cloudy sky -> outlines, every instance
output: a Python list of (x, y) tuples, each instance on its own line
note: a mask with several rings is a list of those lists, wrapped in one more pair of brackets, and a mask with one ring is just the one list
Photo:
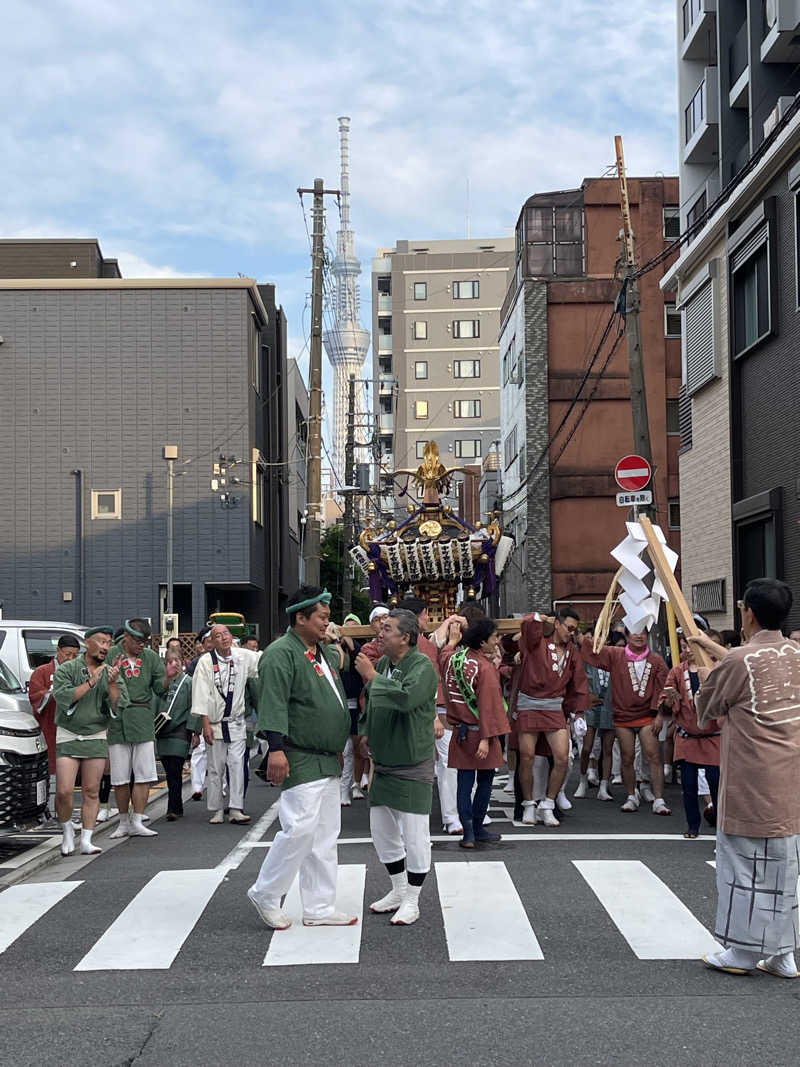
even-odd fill
[[(308, 0), (302, 5), (252, 0), (48, 0), (47, 4), (4, 0), (2, 90), (0, 236), (98, 236), (106, 256), (118, 256), (124, 276), (245, 274), (276, 283), (288, 317), (292, 352), (301, 356), (307, 325), (308, 241), (296, 190), (318, 176), (338, 185), (337, 115), (352, 116), (352, 218), (364, 270), (364, 320), (369, 318), (369, 262), (377, 247), (405, 238), (430, 239), (465, 236), (466, 178), (470, 178), (471, 235), (493, 237), (510, 234), (523, 199), (534, 192), (574, 186), (613, 163), (613, 134), (623, 133), (630, 174), (677, 173), (674, 0), (518, 0), (513, 5), (494, 0)], [(337, 220), (335, 207), (328, 218), (333, 245)]]

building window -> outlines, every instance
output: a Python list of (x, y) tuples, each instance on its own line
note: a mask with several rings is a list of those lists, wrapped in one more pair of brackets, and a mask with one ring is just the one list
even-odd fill
[(428, 401), (420, 400), (415, 402), (414, 408), (416, 419), (428, 419)]
[(121, 519), (121, 489), (104, 491), (91, 490), (91, 519)]
[(676, 205), (665, 205), (663, 208), (663, 236), (667, 239), (677, 239), (680, 235), (680, 208)]
[(480, 377), (480, 360), (455, 360), (453, 366), (454, 378), (476, 378)]
[(467, 339), (480, 337), (480, 320), (453, 320), (452, 325), (452, 334), (453, 338), (458, 338)]
[(685, 371), (685, 382), (688, 395), (692, 396), (708, 383), (718, 377), (715, 321), (716, 317), (716, 263), (712, 261), (709, 279), (698, 286), (683, 307), (683, 355)]
[(428, 361), (418, 361), (414, 363), (414, 375), (416, 380), (424, 380), (428, 378)]
[(666, 402), (666, 422), (668, 435), (680, 434), (680, 402), (678, 398), (668, 398)]
[(502, 379), (503, 385), (509, 384), (510, 367), (512, 350), (510, 345), (506, 350), (503, 356), (502, 367)]
[(427, 282), (415, 282), (413, 287), (414, 299), (421, 301), (427, 300)]
[(457, 439), (455, 442), (455, 453), (456, 458), (480, 458), (482, 454), (482, 443), (480, 439)]
[(527, 249), (527, 274), (535, 276), (549, 276), (558, 275), (575, 276), (583, 274), (583, 211), (581, 206), (557, 207), (551, 206), (525, 208), (525, 238)]
[(416, 459), (423, 459), (427, 441), (423, 440), (416, 442)]
[(391, 295), (392, 290), (391, 285), (391, 275), (382, 275), (377, 277), (377, 290), (380, 295)]
[(481, 415), (481, 400), (459, 400), (454, 402), (454, 418), (479, 418)]
[(267, 490), (266, 485), (266, 462), (259, 449), (252, 449), (251, 476), (253, 489), (252, 496), (252, 521), (263, 528), (265, 524), (265, 517), (267, 512), (266, 503)]
[(413, 340), (426, 340), (428, 336), (427, 327), (427, 321), (423, 320), (418, 320), (413, 322)]
[(680, 515), (680, 502), (678, 498), (672, 498), (668, 500), (668, 529), (678, 530), (681, 528)]
[(391, 336), (392, 332), (392, 316), (380, 316), (378, 319), (378, 331), (380, 336)]
[(749, 350), (771, 332), (768, 226), (764, 225), (754, 237), (744, 242), (731, 258), (733, 301), (734, 356), (739, 356)]
[(454, 281), (452, 284), (452, 293), (453, 299), (475, 299), (479, 298), (479, 281)]
[(674, 303), (669, 303), (665, 305), (664, 313), (665, 315), (665, 337), (670, 338), (680, 338), (682, 334), (682, 319), (681, 312), (677, 311)]
[(518, 453), (517, 440), (517, 428), (515, 425), (506, 437), (504, 443), (504, 470), (507, 471), (516, 458)]
[(251, 312), (249, 323), (248, 332), (249, 352), (250, 374), (250, 383), (257, 393), (261, 393), (261, 333), (255, 316)]

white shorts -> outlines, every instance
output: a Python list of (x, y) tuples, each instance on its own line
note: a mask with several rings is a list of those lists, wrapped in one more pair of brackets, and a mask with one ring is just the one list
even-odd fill
[(158, 778), (155, 757), (155, 741), (147, 741), (138, 743), (120, 743), (108, 745), (111, 782), (113, 786), (129, 785), (132, 774), (135, 783), (146, 783), (155, 782)]

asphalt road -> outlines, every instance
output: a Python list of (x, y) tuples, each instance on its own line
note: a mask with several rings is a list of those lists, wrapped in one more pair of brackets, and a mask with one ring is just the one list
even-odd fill
[(492, 804), (503, 842), (468, 855), (452, 839), (434, 842), (434, 865), (421, 897), (422, 918), (414, 927), (396, 928), (366, 908), (389, 884), (369, 842), (366, 802), (344, 809), (339, 896), (364, 909), (363, 922), (348, 931), (310, 930), (269, 933), (245, 897), (276, 828), (269, 813), (277, 792), (252, 778), (247, 807), (259, 827), (208, 826), (204, 804), (186, 803), (186, 818), (171, 825), (153, 815), (158, 838), (102, 842), (100, 857), (61, 859), (0, 896), (0, 950), (14, 925), (18, 935), (0, 956), (0, 1064), (96, 1065), (315, 1064), (617, 1064), (798, 1064), (800, 984), (764, 976), (737, 978), (708, 971), (695, 958), (710, 939), (715, 903), (712, 836), (686, 842), (678, 789), (668, 791), (675, 815), (659, 819), (645, 806), (634, 816), (620, 814), (618, 805), (579, 800), (559, 830), (513, 828), (498, 804)]

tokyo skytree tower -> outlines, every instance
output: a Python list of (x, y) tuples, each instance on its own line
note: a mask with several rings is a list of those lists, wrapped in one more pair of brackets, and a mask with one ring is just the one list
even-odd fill
[(336, 256), (331, 267), (334, 278), (334, 327), (323, 333), (323, 342), (334, 373), (333, 417), (333, 459), (339, 484), (345, 484), (345, 449), (347, 433), (349, 377), (354, 374), (356, 379), (355, 402), (356, 439), (363, 439), (365, 431), (363, 418), (364, 410), (362, 378), (364, 364), (370, 341), (370, 332), (362, 328), (359, 321), (360, 307), (360, 292), (358, 283), (361, 267), (354, 251), (354, 237), (350, 224), (349, 143), (350, 117), (339, 117), (341, 162), (340, 196), (340, 228), (337, 234)]

